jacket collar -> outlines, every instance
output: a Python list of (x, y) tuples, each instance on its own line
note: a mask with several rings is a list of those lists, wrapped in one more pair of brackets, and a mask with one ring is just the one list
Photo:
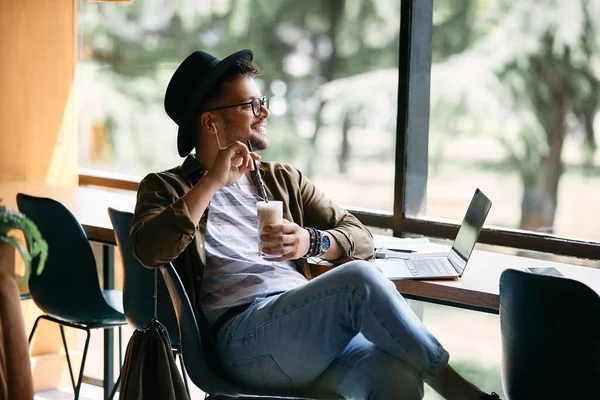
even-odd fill
[(181, 169), (183, 176), (189, 176), (194, 185), (203, 176), (206, 171), (205, 169), (195, 157), (192, 153), (186, 157), (186, 158), (182, 164)]

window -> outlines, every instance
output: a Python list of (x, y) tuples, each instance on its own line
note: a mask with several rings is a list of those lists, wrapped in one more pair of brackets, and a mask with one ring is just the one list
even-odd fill
[(483, 1), (455, 2), (446, 0), (427, 2), (406, 1), (403, 7), (404, 17), (411, 20), (408, 43), (401, 47), (401, 57), (406, 57), (408, 87), (405, 92), (406, 110), (399, 118), (408, 133), (405, 138), (400, 132), (398, 142), (405, 141), (404, 193), (401, 198), (404, 214), (398, 215), (396, 229), (452, 237), (456, 230), (448, 230), (444, 220), (461, 221), (474, 189), (480, 187), (494, 202), (487, 223), (499, 229), (486, 232), (486, 242), (574, 255), (581, 250), (587, 255), (598, 254), (597, 243), (600, 239), (600, 217), (595, 206), (596, 192), (600, 191), (600, 154), (594, 151), (600, 130), (600, 106), (598, 92), (600, 85), (600, 25), (592, 18), (600, 9), (600, 1), (576, 3), (561, 1), (524, 2), (512, 1), (487, 2)]
[(272, 116), (267, 127), (273, 146), (263, 154), (264, 159), (289, 162), (307, 174), (329, 197), (351, 210), (368, 225), (393, 230), (396, 235), (415, 234), (453, 238), (475, 187), (479, 187), (494, 201), (481, 242), (597, 259), (600, 252), (600, 215), (594, 208), (600, 187), (600, 154), (594, 150), (599, 137), (600, 24), (590, 16), (600, 15), (600, 0), (572, 4), (568, 0), (531, 2), (503, 1), (393, 0), (372, 2), (359, 0), (305, 1), (227, 1), (213, 2), (150, 0), (127, 5), (80, 2), (80, 52), (78, 97), (80, 129), (80, 167), (141, 177), (149, 172), (169, 168), (183, 161), (176, 155), (176, 126), (163, 111), (163, 95), (169, 79), (182, 58), (199, 48), (223, 58), (241, 48), (251, 48), (264, 72), (258, 82), (264, 94), (270, 96)]
[(179, 63), (191, 52), (200, 49), (222, 58), (241, 48), (251, 48), (264, 74), (257, 80), (264, 95), (269, 96), (271, 115), (267, 128), (273, 146), (262, 154), (264, 159), (288, 162), (302, 170), (330, 197), (341, 204), (392, 211), (393, 190), (400, 0), (377, 1), (278, 1), (216, 2), (145, 0), (126, 5), (81, 2), (79, 19), (81, 36), (79, 97), (81, 142), (79, 163), (82, 167), (141, 176), (151, 172), (172, 167), (181, 163), (176, 151), (176, 126), (164, 112), (163, 97), (169, 79)]

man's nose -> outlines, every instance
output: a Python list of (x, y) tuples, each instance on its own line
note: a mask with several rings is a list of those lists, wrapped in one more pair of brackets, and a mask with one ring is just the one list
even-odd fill
[(270, 116), (270, 112), (268, 108), (264, 105), (261, 105), (261, 113), (260, 113), (265, 119), (269, 117)]

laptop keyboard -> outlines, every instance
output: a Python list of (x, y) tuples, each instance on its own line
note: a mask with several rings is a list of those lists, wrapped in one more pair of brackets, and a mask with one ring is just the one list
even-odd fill
[(444, 258), (433, 258), (431, 259), (408, 259), (404, 260), (409, 270), (413, 276), (448, 276), (455, 275), (455, 272), (453, 272), (445, 265), (444, 261), (448, 260)]

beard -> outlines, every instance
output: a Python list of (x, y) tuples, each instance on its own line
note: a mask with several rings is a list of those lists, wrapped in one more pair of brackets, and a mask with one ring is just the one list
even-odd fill
[(254, 151), (255, 150), (264, 150), (268, 148), (270, 144), (270, 143), (269, 139), (265, 136), (252, 133), (249, 139), (252, 145)]
[[(242, 139), (235, 136), (231, 134), (236, 131), (235, 130), (233, 121), (225, 116), (223, 116), (223, 121), (226, 128), (227, 135), (226, 138), (228, 145), (236, 141), (244, 143), (249, 139), (251, 143), (252, 147), (254, 151), (259, 150), (265, 150), (270, 146), (270, 142), (266, 135), (259, 135), (250, 130), (250, 137), (246, 139)], [(256, 123), (251, 126), (254, 127), (260, 123)]]

